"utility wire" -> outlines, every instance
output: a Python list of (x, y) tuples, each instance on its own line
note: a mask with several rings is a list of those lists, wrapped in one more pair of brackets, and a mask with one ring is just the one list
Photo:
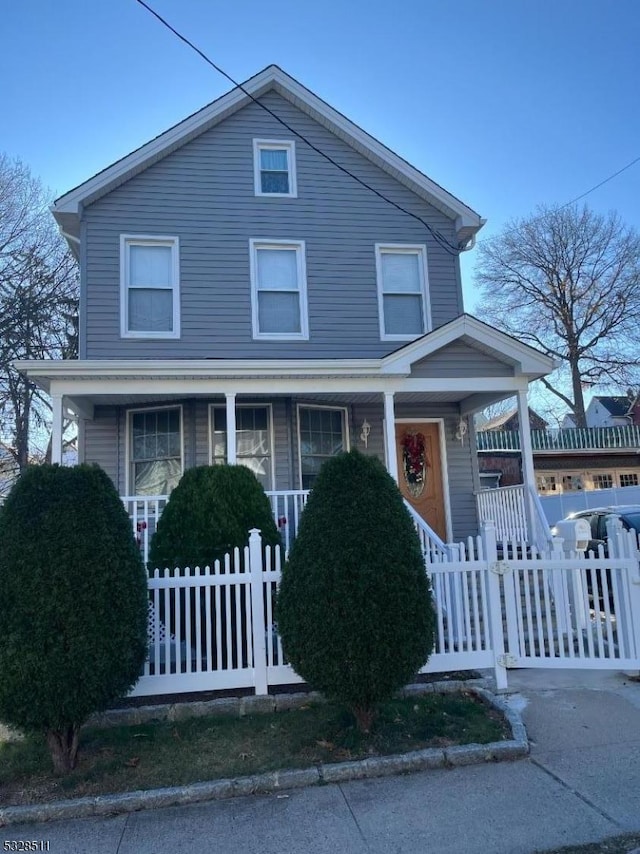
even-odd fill
[(240, 83), (235, 80), (192, 42), (177, 30), (157, 12), (143, 0), (135, 0), (178, 38), (194, 51), (215, 70), (229, 81), (262, 109), (268, 113), (291, 133), (296, 136), (317, 153), (338, 169), (384, 201), (403, 213), (415, 219), (425, 227), (443, 249), (453, 256), (458, 256), (463, 248), (449, 242), (445, 236), (435, 229), (421, 217), (398, 204), (348, 170), (320, 149), (292, 127), (262, 102), (256, 98)]
[(560, 209), (562, 209), (571, 205), (588, 195), (613, 179), (640, 161), (640, 155), (629, 163), (614, 173), (572, 200), (562, 205)]

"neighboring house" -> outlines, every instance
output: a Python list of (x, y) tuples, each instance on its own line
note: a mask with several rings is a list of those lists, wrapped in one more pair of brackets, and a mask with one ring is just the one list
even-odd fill
[[(633, 418), (635, 400), (633, 396), (624, 395), (620, 396), (594, 396), (589, 403), (585, 411), (586, 423), (587, 427), (600, 427), (623, 426), (639, 422)], [(566, 415), (562, 423), (562, 428), (571, 428), (576, 426), (574, 420), (571, 415)]]
[[(497, 450), (493, 453), (486, 451), (479, 456), (479, 475), (481, 488), (494, 488), (519, 484), (523, 482), (522, 459), (519, 452)], [(476, 429), (479, 434), (488, 431), (500, 431), (512, 433), (517, 437), (520, 423), (518, 409), (515, 405), (503, 413), (488, 419), (480, 420), (476, 418)], [(529, 407), (528, 412), (530, 429), (543, 430), (548, 426), (546, 421), (537, 413)], [(484, 451), (483, 436), (478, 435), (478, 449)], [(519, 441), (517, 447), (520, 447)]]
[[(188, 467), (226, 461), (250, 466), (277, 506), (287, 508), (310, 488), (324, 460), (352, 446), (384, 460), (424, 528), (449, 541), (477, 533), (479, 473), (471, 415), (497, 401), (516, 395), (524, 433), (528, 432), (527, 386), (554, 367), (549, 357), (464, 313), (458, 252), (449, 247), (470, 248), (484, 222), (475, 211), (384, 146), (277, 67), (271, 65), (243, 85), (233, 90), (56, 200), (52, 212), (81, 265), (79, 360), (19, 362), (18, 367), (53, 396), (55, 460), (60, 458), (63, 405), (79, 416), (79, 459), (101, 464), (123, 496), (167, 495)], [(251, 100), (256, 98), (322, 151), (394, 203), (389, 203), (340, 170)], [(524, 481), (534, 482), (530, 454)]]
[[(640, 426), (628, 422), (624, 424), (581, 428), (531, 428), (530, 438), (537, 491), (541, 496), (640, 485)], [(512, 420), (503, 421), (493, 420), (487, 423), (478, 431), (477, 440), (480, 462), (480, 478), (484, 485), (506, 487), (522, 482), (521, 440)]]

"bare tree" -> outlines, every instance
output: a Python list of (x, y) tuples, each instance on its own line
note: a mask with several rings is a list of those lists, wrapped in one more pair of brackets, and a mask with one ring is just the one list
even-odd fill
[(48, 208), (49, 198), (40, 181), (32, 176), (28, 168), (19, 161), (0, 155), (0, 431), (5, 459), (10, 458), (14, 470), (22, 471), (33, 456), (34, 448), (47, 443), (44, 439), (50, 428), (50, 406), (47, 396), (33, 383), (17, 372), (11, 364), (16, 359), (72, 358), (77, 355), (77, 267), (56, 228)]
[(596, 385), (627, 385), (637, 378), (640, 365), (640, 351), (637, 346), (638, 312), (640, 305), (640, 236), (614, 213), (604, 216), (585, 208), (572, 207), (540, 208), (533, 217), (509, 223), (500, 235), (481, 244), (475, 277), (481, 288), (480, 316), (498, 328), (539, 348), (560, 363), (560, 368), (541, 383), (569, 408), (577, 425), (585, 426), (584, 388)]

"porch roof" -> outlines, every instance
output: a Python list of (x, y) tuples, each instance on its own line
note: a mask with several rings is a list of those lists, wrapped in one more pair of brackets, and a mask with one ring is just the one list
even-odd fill
[[(249, 395), (318, 394), (375, 396), (387, 392), (397, 393), (400, 399), (430, 399), (435, 402), (460, 402), (462, 412), (471, 412), (526, 388), (529, 382), (548, 373), (555, 366), (549, 357), (469, 315), (462, 316), (383, 357), (375, 359), (242, 359), (154, 360), (150, 359), (68, 360), (16, 361), (14, 365), (48, 393), (68, 397), (72, 407), (80, 411), (99, 403), (142, 398), (201, 396), (230, 393)], [(446, 353), (446, 349), (456, 342), (471, 350), (469, 361), (450, 366), (441, 358), (436, 361), (435, 354)], [(472, 362), (474, 353), (482, 353), (488, 369), (485, 376)]]

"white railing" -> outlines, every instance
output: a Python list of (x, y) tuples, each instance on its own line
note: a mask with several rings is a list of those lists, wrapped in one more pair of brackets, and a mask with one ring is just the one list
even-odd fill
[[(640, 425), (620, 425), (619, 426), (582, 428), (536, 429), (530, 430), (533, 452), (584, 450), (615, 450), (640, 448)], [(476, 438), (478, 452), (502, 451), (519, 451), (521, 446), (519, 432), (514, 430), (478, 430)]]
[(404, 503), (413, 521), (418, 534), (424, 559), (426, 564), (438, 562), (444, 556), (449, 556), (450, 552), (450, 548), (412, 507), (405, 498)]
[(533, 522), (533, 533), (532, 540), (538, 549), (544, 550), (552, 546), (552, 537), (549, 523), (548, 522), (541, 502), (540, 497), (532, 485), (529, 485), (529, 492), (534, 513)]
[[(120, 497), (131, 520), (134, 534), (139, 545), (145, 566), (148, 562), (150, 542), (162, 513), (169, 499), (168, 495), (132, 495)], [(300, 517), (309, 494), (309, 490), (266, 491), (271, 504), (274, 520), (279, 530), (287, 554), (298, 529)]]
[(477, 501), (478, 517), (480, 523), (491, 521), (495, 526), (498, 541), (510, 541), (527, 542), (529, 538), (527, 520), (525, 491), (523, 483), (514, 486), (502, 487), (494, 489), (483, 490), (477, 493)]
[(130, 518), (135, 536), (140, 548), (144, 563), (147, 564), (151, 539), (157, 528), (157, 524), (168, 501), (169, 495), (135, 495), (133, 496), (122, 496), (121, 499)]
[(271, 503), (274, 518), (280, 532), (286, 556), (298, 530), (300, 517), (306, 503), (310, 490), (286, 490), (284, 491), (267, 491), (266, 493)]

